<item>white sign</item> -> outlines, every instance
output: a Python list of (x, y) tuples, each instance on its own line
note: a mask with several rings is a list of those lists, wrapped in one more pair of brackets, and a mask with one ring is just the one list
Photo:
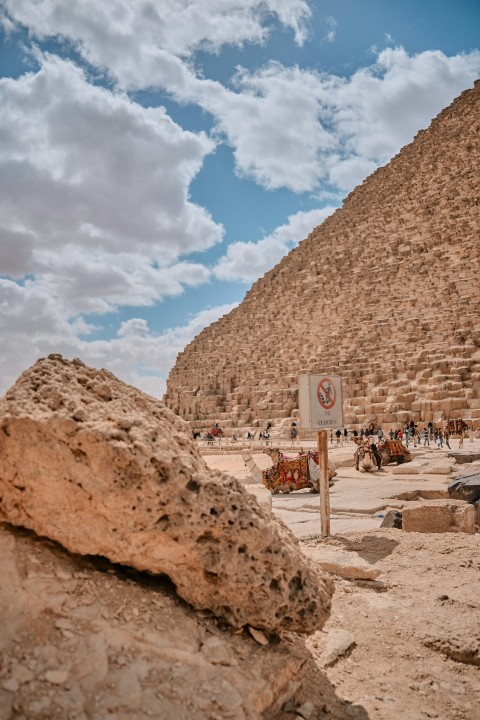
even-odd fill
[(299, 375), (299, 395), (300, 423), (302, 428), (312, 430), (319, 430), (329, 428), (339, 428), (344, 426), (343, 413), (342, 380), (338, 375), (325, 374), (323, 375)]

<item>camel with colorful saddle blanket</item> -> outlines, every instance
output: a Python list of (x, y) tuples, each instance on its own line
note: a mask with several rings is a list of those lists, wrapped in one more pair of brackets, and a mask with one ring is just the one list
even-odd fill
[[(245, 450), (241, 453), (245, 463), (253, 476), (257, 481), (261, 481), (272, 494), (285, 493), (308, 488), (315, 493), (319, 493), (319, 479), (318, 452), (300, 452), (296, 457), (290, 457), (283, 454), (276, 448), (265, 450), (273, 461), (273, 465), (262, 472), (257, 466), (249, 450)], [(333, 463), (329, 462), (328, 467), (329, 481), (337, 474)]]
[[(354, 438), (357, 448), (354, 454), (354, 464), (357, 470), (364, 472), (374, 472), (384, 466), (394, 462), (398, 465), (406, 462), (410, 462), (413, 458), (407, 447), (399, 440), (391, 440), (384, 438), (376, 445), (377, 456), (371, 447), (371, 443), (369, 439), (358, 439)], [(373, 438), (371, 440), (373, 444)]]

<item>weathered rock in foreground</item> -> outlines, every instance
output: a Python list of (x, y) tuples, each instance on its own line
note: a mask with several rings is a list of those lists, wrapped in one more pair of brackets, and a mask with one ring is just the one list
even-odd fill
[(112, 561), (154, 573), (165, 573), (174, 583), (180, 596), (197, 608), (207, 608), (235, 626), (250, 625), (273, 631), (281, 628), (307, 633), (322, 627), (329, 613), (333, 583), (303, 557), (290, 531), (259, 508), (257, 501), (235, 479), (208, 469), (187, 434), (188, 426), (158, 401), (119, 381), (109, 372), (90, 369), (79, 360), (67, 361), (57, 354), (41, 360), (24, 373), (0, 402), (0, 519), (26, 527), (55, 540), (74, 553), (105, 556)]
[(295, 709), (308, 694), (317, 714), (327, 705), (329, 720), (359, 720), (367, 716), (350, 711), (350, 704), (337, 698), (331, 685), (312, 664), (303, 639), (290, 635), (262, 646), (253, 639), (248, 631), (235, 632), (206, 613), (198, 613), (178, 598), (165, 578), (152, 577), (99, 560), (72, 555), (53, 543), (0, 523), (0, 552), (2, 572), (0, 587), (0, 713), (2, 720), (107, 720), (193, 719), (259, 720), (276, 717), (282, 703), (289, 702)]

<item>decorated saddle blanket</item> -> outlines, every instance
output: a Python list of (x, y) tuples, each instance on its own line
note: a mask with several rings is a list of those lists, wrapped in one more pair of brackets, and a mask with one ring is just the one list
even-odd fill
[(390, 455), (402, 455), (407, 454), (408, 450), (403, 444), (401, 440), (389, 440), (385, 442)]
[(284, 486), (289, 486), (291, 490), (301, 489), (311, 486), (309, 475), (309, 460), (313, 460), (318, 466), (318, 453), (306, 453), (296, 457), (288, 458), (283, 456), (277, 464), (263, 471), (263, 481), (265, 486), (269, 489), (273, 489)]

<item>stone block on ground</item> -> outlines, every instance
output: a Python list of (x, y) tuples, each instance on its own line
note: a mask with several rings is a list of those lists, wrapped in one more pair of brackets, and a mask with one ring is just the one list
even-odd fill
[(299, 551), (298, 543), (288, 529), (262, 510), (254, 497), (234, 478), (208, 468), (191, 439), (188, 425), (160, 402), (123, 383), (107, 371), (88, 368), (80, 360), (68, 361), (54, 354), (26, 371), (0, 401), (0, 519), (35, 531), (39, 535), (49, 537), (75, 553), (104, 556), (111, 561), (171, 578), (179, 595), (197, 609), (208, 609), (234, 626), (248, 625), (273, 631), (281, 628), (310, 633), (324, 624), (329, 612), (333, 583)]
[(470, 451), (465, 451), (461, 451), (448, 453), (448, 457), (453, 459), (459, 464), (469, 464), (476, 461), (480, 460), (480, 452)]
[(428, 501), (411, 503), (408, 507), (403, 508), (402, 514), (403, 530), (409, 532), (443, 533), (448, 532), (462, 532), (471, 534), (475, 533), (475, 512), (473, 506), (461, 500), (448, 499), (444, 500), (440, 499)]
[(413, 461), (394, 467), (393, 470), (394, 475), (407, 475), (420, 474), (426, 471), (428, 463), (423, 460), (413, 460)]
[(317, 632), (309, 639), (308, 643), (314, 645), (319, 655), (319, 661), (322, 667), (328, 667), (334, 664), (348, 652), (355, 644), (355, 639), (353, 633), (341, 628), (334, 628), (327, 633)]
[(447, 489), (450, 497), (470, 503), (475, 503), (480, 500), (480, 473), (474, 473), (476, 474), (465, 476), (458, 476), (449, 484)]
[(389, 510), (385, 515), (380, 527), (383, 528), (391, 528), (402, 529), (402, 510)]
[(446, 460), (436, 461), (428, 464), (423, 471), (424, 473), (429, 474), (449, 475), (455, 468), (454, 462)]
[(319, 542), (314, 545), (302, 543), (301, 547), (304, 553), (324, 570), (344, 578), (351, 579), (356, 579), (375, 580), (380, 574), (380, 570), (353, 551), (344, 550), (336, 546), (329, 545)]

